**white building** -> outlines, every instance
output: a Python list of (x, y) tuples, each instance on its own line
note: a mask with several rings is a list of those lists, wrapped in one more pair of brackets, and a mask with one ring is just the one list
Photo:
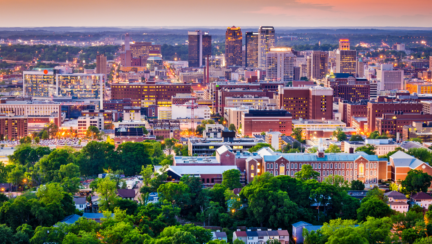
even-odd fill
[(79, 211), (83, 211), (86, 207), (86, 198), (84, 197), (76, 197), (74, 198), (73, 199), (73, 200), (75, 204), (76, 209), (81, 210)]
[(84, 116), (80, 116), (78, 119), (78, 136), (86, 136), (86, 134), (88, 127), (93, 126), (97, 127), (100, 130), (104, 129), (104, 118), (102, 114), (98, 115), (100, 116), (90, 116), (88, 115)]
[(193, 102), (187, 102), (184, 104), (172, 104), (172, 119), (177, 119), (192, 118), (192, 107), (193, 109), (193, 115), (194, 119), (197, 119), (206, 120), (210, 119), (210, 109), (208, 106), (204, 105), (198, 105), (197, 103)]
[(221, 138), (222, 136), (222, 131), (223, 131), (225, 127), (223, 125), (219, 124), (206, 124), (205, 129), (203, 132), (203, 138)]
[(160, 106), (156, 109), (158, 109), (158, 118), (159, 120), (166, 119), (164, 120), (169, 119), (167, 120), (171, 119), (172, 119), (172, 108), (168, 107), (162, 107)]
[(246, 106), (251, 108), (260, 109), (276, 109), (276, 101), (273, 99), (268, 98), (270, 97), (261, 97), (250, 95), (245, 95), (241, 97), (226, 97), (225, 100), (225, 107), (238, 108), (236, 107)]
[(126, 106), (124, 107), (123, 116), (123, 120), (126, 121), (141, 121), (141, 111), (140, 107), (136, 107)]
[(380, 68), (380, 69), (377, 70), (377, 78), (380, 83), (379, 89), (380, 91), (397, 90), (402, 90), (404, 87), (404, 82), (403, 84), (404, 76), (404, 71), (402, 70), (393, 70), (393, 66), (390, 64), (382, 64)]
[(276, 150), (280, 150), (282, 145), (281, 135), (283, 134), (278, 131), (269, 131), (271, 132), (266, 132), (265, 138), (267, 143), (268, 143)]
[(266, 80), (283, 81), (288, 82), (293, 81), (294, 75), (294, 68), (296, 61), (296, 55), (293, 54), (291, 48), (277, 47), (279, 48), (270, 48), (270, 50), (267, 54), (266, 63)]

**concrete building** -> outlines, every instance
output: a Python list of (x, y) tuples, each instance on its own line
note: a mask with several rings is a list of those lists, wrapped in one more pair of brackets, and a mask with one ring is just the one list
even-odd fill
[(225, 129), (225, 127), (223, 125), (219, 124), (206, 124), (205, 129), (203, 132), (203, 138), (222, 138), (222, 131), (226, 130)]
[(259, 33), (255, 32), (246, 32), (245, 39), (245, 67), (249, 67), (254, 68), (258, 67), (258, 45)]
[(358, 148), (369, 144), (375, 146), (375, 151), (376, 155), (381, 156), (386, 155), (390, 152), (395, 151), (395, 149), (400, 146), (391, 139), (367, 139), (364, 141), (343, 141), (341, 144), (341, 150), (346, 153), (351, 153), (355, 152)]
[(205, 60), (206, 56), (211, 55), (211, 36), (206, 32), (204, 32), (199, 30), (197, 31), (189, 31), (188, 34), (188, 66), (191, 67), (203, 67), (205, 64)]
[(141, 112), (140, 107), (136, 107), (126, 106), (124, 107), (123, 116), (123, 120), (126, 121), (141, 121)]
[(405, 90), (408, 90), (412, 95), (412, 93), (421, 94), (432, 94), (432, 84), (428, 82), (420, 81), (422, 82), (409, 82), (405, 84)]
[(328, 52), (322, 51), (313, 51), (311, 57), (311, 78), (317, 80), (322, 79), (327, 75), (328, 71)]
[(225, 108), (223, 109), (229, 108), (242, 107), (247, 107), (257, 109), (275, 109), (276, 105), (275, 100), (265, 97), (249, 95), (243, 95), (245, 96), (227, 97), (225, 99)]
[(227, 67), (234, 66), (242, 66), (242, 32), (240, 27), (236, 27), (234, 26), (232, 27), (228, 27), (226, 32), (225, 43), (225, 63)]
[(425, 121), (413, 121), (411, 124), (403, 126), (402, 137), (402, 141), (407, 141), (411, 139), (417, 138), (421, 139), (423, 143), (428, 142), (432, 142), (432, 123), (430, 122), (425, 123)]
[(356, 75), (357, 67), (357, 51), (355, 50), (350, 50), (350, 47), (349, 40), (345, 39), (341, 39), (340, 42), (340, 46), (338, 50), (336, 52), (336, 73), (347, 73), (351, 74)]
[(99, 131), (103, 130), (104, 128), (104, 116), (102, 115), (96, 116), (92, 116), (86, 115), (88, 116), (82, 116), (78, 118), (78, 135), (79, 137), (83, 137), (86, 136), (87, 129), (91, 126), (93, 126), (97, 127)]
[(333, 96), (341, 98), (343, 100), (352, 101), (369, 100), (371, 92), (370, 91), (371, 88), (370, 83), (367, 79), (361, 78), (356, 78), (354, 75), (346, 73), (335, 73), (326, 77), (324, 83), (326, 87), (331, 87), (334, 91)]
[(101, 54), (96, 56), (96, 73), (99, 74), (107, 74), (107, 57), (103, 54)]
[(287, 87), (279, 86), (279, 90), (277, 100), (277, 104), (279, 109), (285, 109), (292, 115), (293, 119), (317, 119), (332, 120), (333, 116), (333, 89), (324, 87), (317, 86), (311, 87)]
[(278, 81), (289, 82), (294, 80), (294, 69), (296, 61), (296, 55), (293, 53), (291, 48), (277, 47), (279, 48), (270, 48), (270, 50), (267, 54), (266, 59), (266, 80)]
[(278, 131), (268, 131), (270, 132), (266, 132), (265, 137), (266, 143), (270, 144), (275, 150), (281, 150), (283, 145), (283, 142), (281, 137), (282, 135), (282, 133)]
[(244, 113), (248, 113), (249, 111), (249, 107), (237, 107), (231, 108), (229, 107), (224, 109), (224, 117), (227, 121), (227, 125), (234, 124), (237, 129), (238, 133), (241, 133), (242, 127), (241, 120), (243, 112)]
[(206, 120), (210, 119), (210, 109), (208, 106), (204, 105), (199, 105), (196, 103), (192, 101), (193, 102), (187, 102), (184, 104), (173, 104), (172, 107), (172, 119), (177, 119), (192, 118), (197, 119)]
[(258, 67), (262, 69), (266, 67), (266, 63), (267, 55), (271, 48), (275, 46), (275, 39), (276, 41), (275, 35), (275, 31), (274, 27), (270, 26), (260, 26), (259, 30), (258, 31)]
[(170, 107), (159, 107), (157, 108), (158, 112), (158, 119), (161, 120), (171, 120), (172, 118), (172, 108)]

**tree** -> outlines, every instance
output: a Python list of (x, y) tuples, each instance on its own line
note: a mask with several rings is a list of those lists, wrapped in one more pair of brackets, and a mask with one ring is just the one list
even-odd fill
[(16, 186), (14, 187), (18, 187), (19, 184), (22, 183), (22, 182), (24, 178), (24, 174), (23, 167), (19, 165), (16, 165), (8, 174), (7, 178), (7, 182), (12, 184)]
[(151, 156), (154, 152), (153, 144), (145, 142), (141, 143), (127, 142), (118, 146), (117, 151), (118, 155), (120, 159), (120, 164), (118, 168), (123, 170), (126, 176), (135, 175), (140, 172), (143, 165), (147, 165), (151, 164), (152, 160), (151, 161)]
[(369, 139), (386, 139), (388, 138), (387, 135), (383, 134), (384, 135), (380, 135), (378, 131), (374, 131), (370, 134)]
[(39, 144), (40, 140), (40, 138), (36, 136), (34, 139), (35, 143), (38, 144)]
[(107, 136), (106, 142), (112, 145), (115, 145), (114, 139), (110, 138), (110, 136)]
[(432, 244), (432, 236), (428, 236), (428, 237), (416, 239), (414, 243), (415, 244)]
[(107, 142), (102, 142), (92, 141), (82, 148), (82, 149), (76, 156), (75, 162), (79, 165), (82, 176), (94, 176), (100, 173), (102, 173), (104, 168), (106, 169), (110, 168), (114, 170), (118, 169), (120, 166), (120, 160), (118, 154), (115, 150), (115, 146)]
[(115, 181), (111, 180), (109, 176), (108, 176), (103, 179), (99, 180), (97, 184), (96, 193), (98, 193), (100, 198), (100, 201), (99, 206), (101, 210), (112, 210), (115, 202), (117, 198), (117, 185)]
[(41, 136), (42, 140), (46, 140), (49, 139), (49, 136), (47, 131), (45, 130), (44, 129)]
[(228, 129), (232, 131), (236, 131), (236, 128), (234, 124), (230, 124)]
[(335, 144), (331, 144), (328, 148), (328, 149), (324, 151), (327, 153), (339, 153), (341, 152), (340, 148), (336, 145)]
[(432, 163), (432, 154), (428, 149), (424, 148), (410, 148), (407, 153), (412, 156), (413, 156), (418, 159), (425, 162)]
[(355, 152), (362, 151), (369, 155), (375, 155), (375, 151), (376, 147), (374, 145), (368, 144), (367, 145), (359, 147), (355, 150), (357, 151)]
[(261, 148), (268, 147), (272, 149), (273, 149), (271, 145), (267, 143), (257, 143), (257, 144), (249, 149), (249, 152), (256, 152), (260, 150)]
[(142, 128), (144, 136), (145, 135), (149, 134), (148, 133), (148, 132), (145, 126), (140, 126), (137, 128)]
[(371, 217), (380, 218), (389, 216), (393, 212), (392, 211), (388, 205), (378, 198), (374, 196), (370, 198), (365, 201), (363, 200), (360, 207), (357, 211), (358, 221), (362, 221), (366, 220), (366, 217), (371, 216)]
[(299, 179), (303, 181), (310, 179), (314, 179), (317, 180), (320, 175), (320, 173), (313, 170), (312, 166), (308, 164), (303, 164), (301, 170), (295, 173), (295, 178)]
[(221, 117), (219, 120), (219, 124), (225, 125), (226, 123), (226, 121), (224, 117)]
[(9, 244), (16, 243), (13, 240), (13, 232), (11, 228), (4, 224), (1, 224), (0, 227), (0, 239), (2, 244)]
[(347, 180), (345, 180), (343, 176), (337, 175), (330, 175), (326, 177), (325, 177), (323, 181), (323, 183), (324, 183), (335, 186), (335, 187), (339, 189), (343, 189), (346, 190), (350, 188), (350, 186)]
[(173, 138), (166, 138), (165, 140), (164, 138), (164, 143), (167, 150), (168, 150), (168, 154), (171, 155), (171, 151), (175, 144), (177, 140)]
[(360, 135), (355, 134), (357, 135), (352, 135), (349, 141), (364, 141), (362, 136)]
[(49, 183), (44, 186), (40, 186), (37, 192), (36, 191), (36, 195), (40, 201), (46, 205), (48, 205), (52, 203), (58, 203), (62, 200), (64, 196), (64, 192), (62, 187), (61, 187), (59, 183)]
[(418, 143), (423, 143), (422, 139), (420, 138), (413, 138), (409, 139), (409, 141), (420, 142)]
[(329, 238), (327, 243), (330, 244), (349, 244), (354, 243), (365, 244), (369, 244), (369, 243), (366, 238), (361, 235), (352, 227), (344, 227), (336, 230)]
[(351, 183), (351, 190), (364, 190), (365, 188), (365, 186), (363, 182), (359, 180), (353, 180)]
[(301, 143), (303, 142), (302, 135), (302, 129), (300, 128), (294, 128), (292, 131), (291, 137), (292, 136), (298, 141)]
[(343, 141), (347, 139), (347, 137), (345, 133), (344, 133), (342, 128), (338, 127), (333, 133), (333, 136), (337, 138), (338, 141)]
[(407, 175), (405, 179), (406, 180), (403, 180), (401, 184), (405, 191), (412, 194), (422, 191), (423, 192), (427, 192), (427, 190), (431, 185), (432, 176), (420, 170), (410, 170)]
[(91, 126), (93, 125), (89, 126), (86, 132), (86, 136), (89, 138), (97, 139), (99, 136), (100, 131), (99, 130), (96, 126)]
[(240, 171), (236, 169), (232, 169), (223, 172), (223, 176), (222, 185), (231, 190), (235, 189), (236, 188), (241, 188), (240, 177)]

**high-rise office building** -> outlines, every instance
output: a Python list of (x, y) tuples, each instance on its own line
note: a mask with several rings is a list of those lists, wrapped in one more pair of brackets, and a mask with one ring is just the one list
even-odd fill
[(255, 32), (246, 32), (245, 39), (246, 43), (245, 44), (245, 67), (258, 67), (258, 39), (259, 33)]
[(96, 60), (96, 73), (99, 74), (107, 74), (107, 57), (103, 54), (99, 54), (101, 55), (97, 55)]
[(275, 46), (275, 32), (274, 27), (270, 26), (262, 26), (259, 28), (258, 47), (258, 67), (263, 68), (265, 68), (266, 64), (266, 54), (271, 50), (269, 49)]
[(311, 57), (311, 78), (314, 79), (323, 79), (326, 75), (328, 71), (328, 59), (329, 57), (328, 52), (322, 51), (313, 51)]
[(350, 44), (348, 39), (340, 39), (339, 45), (339, 49), (336, 52), (336, 73), (347, 73), (355, 75), (357, 71), (357, 51), (355, 50), (350, 50)]
[(294, 77), (294, 68), (296, 61), (296, 55), (294, 55), (291, 48), (281, 47), (276, 48), (271, 48), (267, 54), (266, 65), (266, 78), (269, 80), (282, 81), (286, 82), (293, 81)]
[(192, 31), (188, 32), (188, 36), (189, 46), (188, 55), (189, 67), (202, 67), (205, 63), (204, 59), (207, 55), (211, 55), (211, 37), (207, 32), (203, 32), (199, 30), (197, 31)]
[(242, 32), (240, 27), (236, 27), (234, 26), (232, 27), (228, 27), (226, 32), (225, 47), (225, 54), (226, 66), (241, 66), (242, 64)]

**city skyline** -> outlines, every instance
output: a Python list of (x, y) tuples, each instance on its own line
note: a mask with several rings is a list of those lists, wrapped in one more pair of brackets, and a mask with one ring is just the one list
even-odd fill
[[(98, 0), (90, 1), (77, 0), (73, 1), (67, 0), (60, 2), (48, 0), (31, 1), (27, 0), (6, 1), (2, 5), (5, 10), (0, 17), (0, 27), (28, 27), (61, 26), (100, 27), (110, 26), (117, 27), (128, 26), (133, 27), (156, 26), (215, 26), (255, 26), (268, 25), (278, 27), (329, 27), (333, 26), (344, 27), (429, 27), (432, 20), (429, 10), (432, 6), (432, 2), (425, 0), (413, 0), (408, 2), (399, 0), (380, 0), (379, 2), (371, 0), (354, 0), (350, 1), (336, 0), (272, 0), (263, 2), (255, 0), (249, 1), (232, 1), (222, 0), (214, 3), (204, 2), (196, 0), (176, 1), (166, 0), (162, 9), (160, 2), (152, 1), (125, 0), (121, 2), (121, 9), (118, 1), (110, 0), (103, 1)], [(207, 18), (210, 13), (216, 14), (221, 18)], [(231, 8), (226, 8), (227, 4)]]

